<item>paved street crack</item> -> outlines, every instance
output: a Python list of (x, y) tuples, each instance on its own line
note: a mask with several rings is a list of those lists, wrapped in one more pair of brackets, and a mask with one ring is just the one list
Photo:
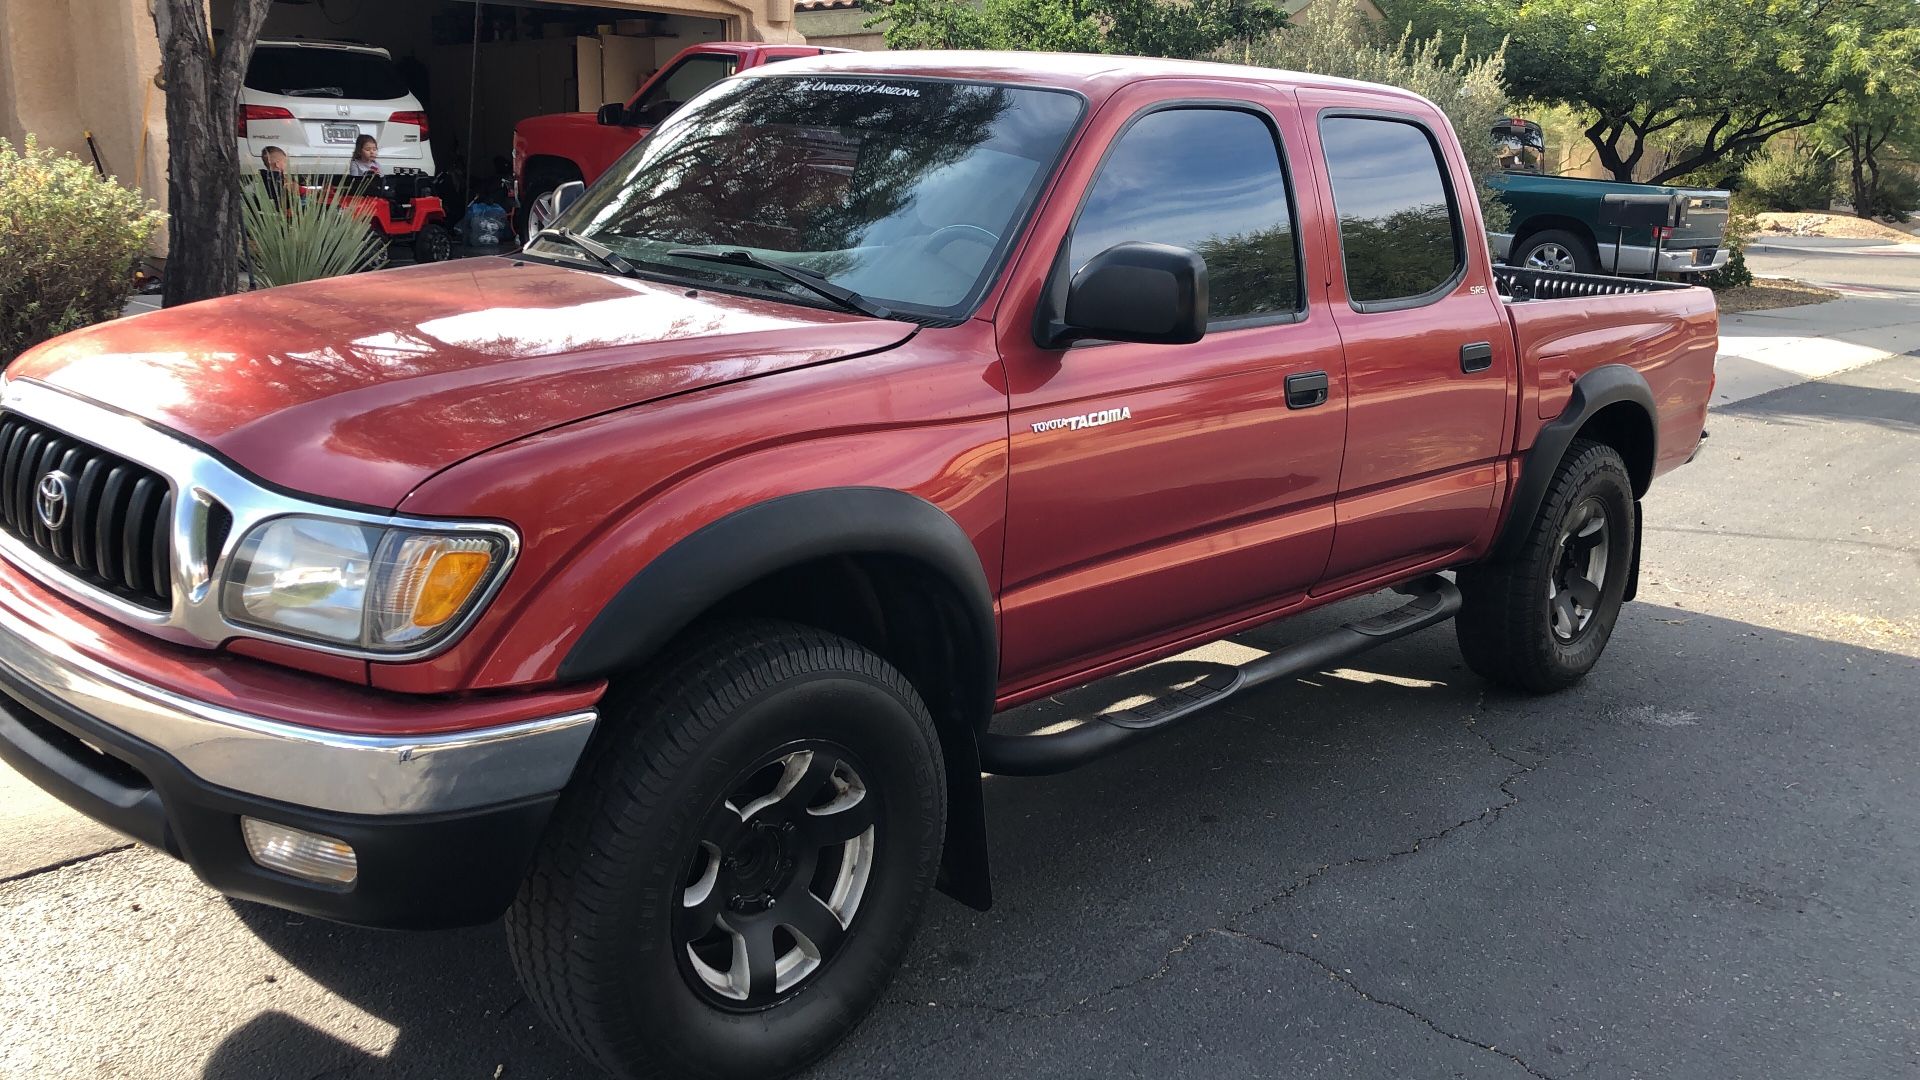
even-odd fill
[(1535, 1067), (1517, 1055), (1492, 1044), (1448, 1030), (1429, 1017), (1409, 1006), (1373, 993), (1360, 986), (1344, 971), (1307, 952), (1240, 931), (1227, 931), (1227, 935), (1249, 943), (1266, 947), (1301, 959), (1321, 969), (1345, 988), (1369, 1003), (1395, 1010), (1419, 1022), (1444, 1038), (1497, 1055), (1520, 1067), (1530, 1075), (1541, 1080), (1557, 1080), (1554, 1076)]
[(130, 842), (106, 849), (70, 858), (54, 863), (20, 872), (10, 876), (0, 877), (0, 886), (23, 882), (47, 874), (89, 862), (102, 857), (130, 850), (137, 845)]

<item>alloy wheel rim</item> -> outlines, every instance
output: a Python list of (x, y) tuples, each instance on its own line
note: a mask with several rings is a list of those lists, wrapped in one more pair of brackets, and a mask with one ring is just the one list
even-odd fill
[(1557, 640), (1566, 645), (1575, 641), (1587, 632), (1599, 607), (1606, 580), (1610, 545), (1610, 526), (1605, 508), (1597, 498), (1588, 498), (1577, 505), (1563, 526), (1547, 585), (1547, 601), (1552, 630)]
[(870, 882), (876, 848), (877, 797), (868, 789), (857, 763), (844, 749), (811, 741), (783, 748), (743, 775), (705, 819), (677, 896), (672, 932), (676, 954), (692, 987), (711, 1003), (728, 1010), (757, 1010), (772, 1007), (802, 989), (844, 949)]
[(1572, 252), (1562, 245), (1554, 243), (1545, 243), (1534, 248), (1528, 255), (1525, 261), (1527, 267), (1531, 269), (1571, 272), (1577, 267)]

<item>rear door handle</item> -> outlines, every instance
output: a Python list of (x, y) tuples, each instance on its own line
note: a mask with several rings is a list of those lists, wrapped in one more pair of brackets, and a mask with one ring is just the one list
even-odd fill
[(1461, 370), (1467, 374), (1486, 370), (1492, 365), (1493, 353), (1491, 344), (1487, 342), (1479, 342), (1463, 345), (1460, 350), (1460, 360)]
[(1329, 378), (1324, 370), (1287, 375), (1284, 382), (1288, 409), (1304, 409), (1324, 404), (1329, 398)]

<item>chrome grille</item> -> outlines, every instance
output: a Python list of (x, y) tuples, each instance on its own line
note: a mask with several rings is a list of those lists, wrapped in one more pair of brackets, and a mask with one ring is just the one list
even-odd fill
[[(20, 415), (0, 412), (0, 528), (48, 560), (83, 581), (141, 607), (163, 613), (173, 606), (170, 564), (173, 494), (166, 480), (153, 471)], [(49, 528), (38, 509), (40, 483), (56, 470), (67, 477), (65, 515), (58, 528)]]

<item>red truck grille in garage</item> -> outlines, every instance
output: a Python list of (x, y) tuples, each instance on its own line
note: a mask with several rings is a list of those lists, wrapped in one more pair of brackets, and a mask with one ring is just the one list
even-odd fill
[(168, 482), (152, 471), (18, 415), (0, 413), (0, 529), (80, 579), (135, 604), (161, 612), (171, 609), (170, 539), (173, 496)]

